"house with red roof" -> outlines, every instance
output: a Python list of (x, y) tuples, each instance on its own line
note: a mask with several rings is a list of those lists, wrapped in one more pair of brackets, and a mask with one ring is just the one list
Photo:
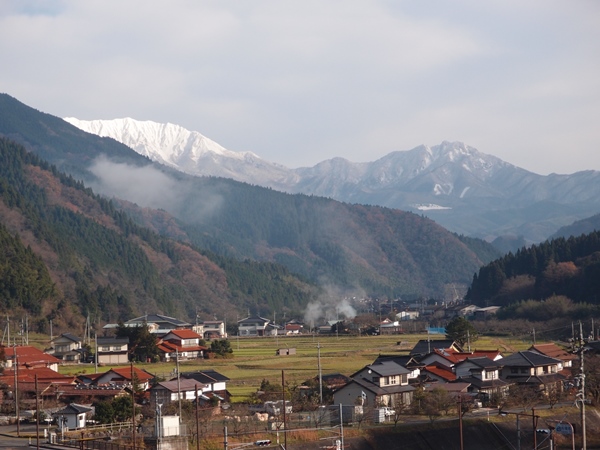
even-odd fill
[(45, 367), (54, 371), (58, 371), (58, 366), (61, 361), (57, 358), (42, 351), (32, 346), (16, 346), (14, 347), (3, 347), (4, 354), (6, 360), (5, 367), (10, 368), (17, 364), (17, 365), (29, 368)]
[(554, 343), (547, 343), (545, 344), (535, 344), (531, 346), (528, 350), (535, 352), (548, 357), (553, 358), (560, 359), (562, 362), (562, 368), (560, 365), (557, 371), (561, 372), (564, 368), (568, 368), (572, 367), (572, 361), (578, 358), (575, 354), (569, 352), (563, 348)]
[(419, 378), (423, 381), (427, 382), (436, 381), (445, 383), (456, 380), (456, 375), (451, 368), (444, 364), (438, 362), (434, 362), (421, 368)]
[(131, 386), (133, 377), (134, 375), (136, 378), (140, 388), (145, 391), (149, 388), (151, 380), (155, 379), (153, 375), (146, 371), (135, 367), (123, 367), (121, 368), (113, 368), (102, 374), (102, 375), (95, 379), (94, 385), (99, 386), (124, 385)]
[(157, 344), (161, 361), (167, 362), (176, 360), (178, 357), (180, 361), (201, 358), (205, 358), (205, 352), (209, 349), (205, 346), (200, 345), (201, 335), (190, 329), (178, 329), (172, 330), (159, 340)]

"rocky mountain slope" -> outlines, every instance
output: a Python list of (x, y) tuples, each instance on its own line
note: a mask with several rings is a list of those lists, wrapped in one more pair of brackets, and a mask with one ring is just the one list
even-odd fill
[(123, 119), (108, 121), (85, 121), (69, 118), (69, 122), (91, 133), (114, 138), (153, 160), (166, 163), (180, 171), (190, 174), (220, 176), (289, 192), (323, 196), (346, 202), (377, 205), (423, 213), (454, 232), (493, 240), (500, 236), (520, 236), (527, 242), (538, 242), (547, 238), (559, 227), (588, 216), (600, 210), (600, 172), (588, 171), (567, 175), (542, 176), (517, 167), (459, 142), (444, 142), (436, 146), (420, 146), (408, 151), (396, 151), (370, 163), (354, 163), (342, 158), (327, 160), (309, 168), (290, 169), (264, 161), (252, 153), (239, 153), (228, 151), (196, 132), (191, 132), (174, 125)]

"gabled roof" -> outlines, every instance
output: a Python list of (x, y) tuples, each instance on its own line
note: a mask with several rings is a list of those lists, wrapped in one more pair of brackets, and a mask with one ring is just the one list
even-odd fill
[(421, 373), (428, 372), (446, 381), (452, 381), (456, 379), (455, 373), (450, 369), (442, 364), (434, 363), (435, 364), (428, 365), (421, 369)]
[(167, 316), (158, 314), (150, 314), (142, 316), (130, 320), (125, 323), (128, 324), (133, 324), (137, 323), (141, 324), (146, 323), (167, 323), (172, 325), (175, 327), (186, 327), (191, 326), (191, 324), (172, 317)]
[(189, 372), (185, 372), (181, 373), (181, 376), (189, 379), (193, 379), (205, 384), (212, 384), (210, 383), (229, 381), (229, 378), (213, 370), (205, 370), (203, 371)]
[(536, 344), (531, 346), (528, 350), (539, 353), (546, 356), (559, 359), (563, 361), (568, 361), (572, 360), (577, 359), (577, 356), (560, 347), (554, 343), (548, 343), (544, 344)]
[[(122, 367), (120, 368), (113, 368), (103, 374), (104, 375), (112, 372), (127, 381), (131, 381), (132, 376), (131, 367)], [(133, 366), (133, 371), (135, 375), (140, 382), (145, 382), (150, 380), (154, 378), (154, 376), (146, 371)]]
[(468, 358), (464, 360), (457, 363), (457, 365), (469, 362), (482, 369), (498, 369), (504, 366), (503, 364), (497, 361), (495, 361), (487, 357), (475, 357), (473, 358)]
[(412, 356), (417, 355), (425, 355), (432, 352), (436, 349), (449, 349), (453, 348), (460, 351), (461, 349), (454, 340), (442, 339), (444, 340), (428, 340), (419, 340), (413, 348), (409, 354)]
[(202, 390), (206, 385), (199, 382), (193, 379), (180, 378), (179, 383), (175, 378), (175, 380), (159, 382), (154, 387), (153, 385), (152, 390), (161, 389), (159, 388), (165, 389), (171, 392), (177, 392), (178, 390), (185, 391), (193, 391), (197, 388), (201, 394)]
[(413, 356), (407, 355), (382, 355), (380, 354), (374, 362), (374, 364), (386, 361), (392, 361), (399, 365), (408, 369), (412, 369), (422, 367), (425, 365), (417, 361)]
[(559, 359), (553, 358), (531, 351), (520, 351), (502, 359), (503, 365), (506, 367), (536, 367), (540, 366), (558, 364), (563, 362)]
[(358, 379), (352, 379), (344, 386), (340, 388), (337, 392), (341, 391), (346, 387), (352, 384), (356, 384), (363, 389), (371, 392), (377, 396), (395, 394), (405, 392), (410, 392), (415, 390), (415, 387), (408, 385), (396, 385), (381, 387), (367, 380), (356, 378)]
[(396, 375), (409, 374), (410, 370), (398, 364), (393, 361), (383, 361), (374, 364), (368, 365), (351, 375), (351, 379), (352, 378), (367, 369), (381, 376), (392, 376)]
[[(19, 367), (17, 371), (17, 379), (18, 383), (31, 382), (35, 382), (35, 378), (37, 374), (38, 382), (44, 382), (48, 383), (51, 382), (61, 384), (69, 384), (74, 383), (75, 376), (63, 375), (49, 368), (45, 367), (25, 368)], [(15, 371), (12, 369), (5, 369), (0, 377), (0, 383), (10, 386), (14, 386)]]
[(52, 340), (51, 342), (53, 342), (61, 338), (65, 338), (72, 341), (73, 342), (78, 343), (82, 341), (82, 339), (81, 339), (76, 336), (72, 334), (67, 332), (68, 333), (63, 333)]
[(169, 331), (168, 335), (169, 334), (172, 334), (176, 336), (181, 339), (202, 339), (202, 336), (190, 329), (176, 329)]
[(21, 366), (35, 366), (57, 364), (61, 362), (59, 359), (36, 348), (31, 346), (17, 346), (15, 347), (4, 347), (5, 358), (8, 360), (14, 360), (15, 354), (16, 351), (17, 362)]
[(257, 323), (263, 325), (264, 325), (270, 322), (270, 320), (268, 319), (263, 318), (257, 315), (254, 315), (238, 321), (238, 324), (249, 325), (251, 325)]
[(82, 405), (74, 404), (76, 403), (72, 403), (67, 406), (61, 410), (57, 411), (52, 415), (55, 416), (60, 415), (79, 414), (86, 413), (92, 411), (92, 408), (87, 407)]

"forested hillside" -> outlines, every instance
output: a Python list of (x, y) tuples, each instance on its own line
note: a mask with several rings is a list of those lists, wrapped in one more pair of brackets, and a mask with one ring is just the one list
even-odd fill
[(558, 238), (511, 253), (481, 268), (475, 276), (466, 298), (480, 306), (495, 305), (507, 305), (528, 299), (543, 300), (553, 296), (563, 296), (575, 302), (581, 303), (586, 302), (596, 305), (600, 304), (600, 232), (596, 231), (579, 237)]
[[(32, 151), (76, 177), (99, 193), (114, 200), (114, 204), (141, 225), (169, 237), (189, 243), (213, 254), (244, 261), (248, 259), (283, 265), (291, 272), (324, 286), (334, 286), (344, 292), (359, 292), (368, 295), (411, 298), (423, 295), (442, 298), (448, 290), (469, 284), (473, 274), (483, 264), (498, 256), (487, 242), (455, 236), (430, 220), (416, 214), (378, 207), (345, 204), (328, 199), (303, 195), (290, 195), (221, 178), (200, 178), (187, 176), (150, 162), (130, 149), (112, 140), (90, 135), (53, 116), (39, 112), (6, 95), (0, 95), (0, 134), (17, 139)], [(273, 303), (267, 296), (263, 304)]]
[(83, 185), (27, 151), (19, 144), (0, 137), (0, 307), (2, 313), (23, 317), (29, 315), (34, 330), (46, 331), (50, 318), (58, 328), (67, 329), (80, 328), (86, 315), (97, 323), (115, 322), (148, 312), (159, 312), (194, 320), (196, 313), (210, 318), (214, 313), (221, 317), (251, 308), (255, 311), (266, 313), (273, 309), (300, 311), (317, 292), (313, 287), (293, 276), (282, 266), (264, 263), (244, 262), (202, 253), (193, 247), (161, 236), (136, 224), (123, 212), (116, 209), (112, 202), (95, 194)]

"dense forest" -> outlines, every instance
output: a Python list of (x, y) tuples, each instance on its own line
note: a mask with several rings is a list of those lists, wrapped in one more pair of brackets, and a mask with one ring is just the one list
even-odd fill
[(88, 188), (8, 139), (0, 138), (0, 307), (3, 313), (31, 316), (35, 329), (45, 332), (50, 318), (58, 326), (77, 326), (82, 324), (82, 317), (89, 316), (98, 323), (125, 320), (149, 310), (180, 316), (192, 321), (197, 313), (210, 317), (214, 314), (224, 317), (226, 312), (252, 310), (265, 313), (275, 309), (299, 312), (317, 293), (317, 289), (294, 276), (281, 265), (236, 260), (200, 251), (189, 245), (166, 238), (138, 225), (106, 198), (96, 195)]
[(476, 304), (481, 306), (494, 305), (505, 306), (519, 304), (523, 307), (522, 302), (530, 300), (537, 301), (552, 298), (556, 304), (556, 297), (563, 297), (558, 303), (569, 301), (582, 305), (586, 304), (600, 305), (600, 230), (594, 232), (576, 237), (558, 238), (511, 253), (482, 267), (475, 276), (466, 298)]
[[(481, 240), (456, 236), (430, 220), (413, 213), (371, 206), (345, 204), (328, 199), (303, 195), (291, 195), (226, 179), (207, 177), (191, 177), (151, 162), (114, 140), (90, 135), (53, 116), (39, 112), (6, 95), (0, 94), (0, 134), (16, 139), (28, 149), (93, 188), (95, 192), (113, 200), (111, 204), (143, 227), (151, 229), (157, 233), (190, 244), (211, 254), (243, 262), (242, 272), (256, 261), (285, 266), (289, 272), (321, 286), (333, 285), (346, 291), (381, 297), (415, 298), (423, 295), (442, 299), (449, 290), (466, 288), (479, 267), (499, 256), (491, 245)], [(263, 298), (264, 304), (272, 304), (276, 299)]]

